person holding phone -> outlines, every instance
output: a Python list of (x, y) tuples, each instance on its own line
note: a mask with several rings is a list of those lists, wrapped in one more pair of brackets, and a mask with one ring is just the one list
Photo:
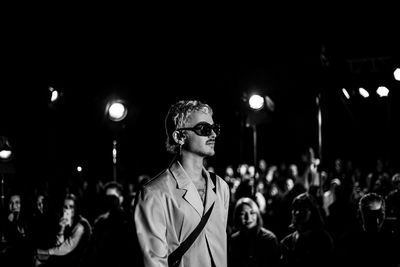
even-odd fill
[(56, 243), (53, 247), (46, 249), (37, 249), (35, 266), (77, 266), (83, 255), (83, 252), (91, 235), (91, 227), (87, 219), (86, 219), (79, 214), (78, 201), (74, 194), (68, 194), (64, 199), (64, 203), (62, 211), (62, 215), (59, 221), (59, 230)]

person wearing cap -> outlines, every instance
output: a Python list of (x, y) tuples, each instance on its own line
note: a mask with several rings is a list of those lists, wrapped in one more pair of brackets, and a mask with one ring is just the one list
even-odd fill
[(199, 223), (204, 215), (212, 208), (209, 218), (201, 232), (181, 258), (180, 266), (200, 267), (209, 266), (227, 267), (227, 224), (230, 192), (227, 183), (220, 177), (212, 174), (204, 168), (204, 159), (215, 155), (216, 139), (220, 132), (219, 125), (214, 123), (212, 110), (210, 106), (197, 100), (181, 100), (171, 106), (165, 120), (167, 139), (166, 146), (168, 151), (175, 155), (170, 166), (148, 182), (143, 185), (136, 199), (134, 214), (135, 224), (138, 241), (143, 255), (144, 266), (168, 266), (169, 257), (188, 237)]

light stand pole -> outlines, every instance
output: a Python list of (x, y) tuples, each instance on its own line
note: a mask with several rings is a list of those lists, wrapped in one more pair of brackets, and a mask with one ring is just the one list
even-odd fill
[(323, 184), (321, 174), (319, 170), (321, 162), (322, 162), (322, 120), (321, 99), (321, 93), (318, 93), (318, 94), (316, 98), (317, 114), (318, 130), (318, 158), (316, 158), (314, 154), (313, 149), (310, 150), (311, 168), (315, 168), (315, 173), (311, 175), (313, 175), (312, 183), (313, 185), (318, 187), (319, 194), (323, 195)]
[(319, 93), (316, 98), (316, 103), (318, 111), (317, 110), (318, 128), (318, 155), (321, 162), (322, 160), (322, 120), (321, 101), (321, 94)]
[(114, 133), (113, 145), (112, 152), (113, 176), (113, 180), (117, 182), (117, 138), (118, 132), (122, 130), (124, 126), (121, 121), (127, 116), (127, 108), (124, 101), (118, 99), (114, 99), (107, 104), (106, 109), (106, 113), (108, 117), (109, 121), (110, 119), (112, 124), (111, 126)]
[(113, 180), (116, 181), (117, 181), (117, 141), (118, 140), (114, 139), (113, 142), (112, 157), (113, 155)]
[(257, 128), (256, 124), (254, 124), (252, 125), (253, 133), (253, 154), (254, 166), (257, 167)]
[[(0, 210), (3, 212), (5, 212), (5, 191), (4, 182), (5, 184), (4, 174), (2, 173), (0, 173), (1, 177), (1, 206)], [(5, 244), (6, 242), (5, 234), (4, 233), (4, 227), (2, 227), (0, 240), (1, 244)], [(3, 217), (1, 217), (1, 224), (3, 224)]]
[(5, 228), (3, 224), (6, 219), (2, 216), (6, 214), (5, 207), (5, 173), (14, 173), (14, 167), (10, 162), (13, 157), (13, 150), (9, 142), (7, 137), (3, 136), (0, 136), (0, 175), (1, 179), (0, 184), (0, 196), (1, 200), (0, 215), (0, 225), (1, 223), (0, 235), (1, 249), (3, 249), (3, 245), (7, 243), (4, 232)]

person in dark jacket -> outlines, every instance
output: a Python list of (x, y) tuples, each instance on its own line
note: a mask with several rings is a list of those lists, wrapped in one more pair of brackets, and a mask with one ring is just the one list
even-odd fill
[(233, 233), (230, 239), (228, 267), (250, 267), (273, 266), (278, 266), (279, 256), (279, 244), (277, 238), (274, 233), (264, 228), (260, 211), (255, 201), (247, 197), (242, 197), (237, 202), (234, 211), (234, 221), (237, 226), (237, 231)]
[(400, 247), (399, 237), (394, 232), (390, 231), (385, 224), (386, 213), (385, 212), (385, 203), (384, 199), (381, 195), (374, 193), (368, 193), (361, 198), (359, 202), (359, 208), (362, 230), (350, 233), (344, 237), (338, 242), (336, 250), (337, 266), (361, 266), (365, 267), (372, 266), (377, 266), (394, 267), (400, 265), (400, 259), (399, 255)]
[(331, 236), (325, 229), (319, 207), (316, 203), (314, 197), (307, 193), (302, 193), (293, 200), (292, 207), (292, 223), (289, 227), (295, 230), (281, 240), (281, 266), (330, 266), (333, 254), (334, 244)]
[(129, 266), (135, 266), (134, 261), (137, 256), (133, 246), (135, 232), (133, 226), (133, 220), (123, 208), (123, 189), (121, 184), (114, 181), (112, 181), (105, 184), (104, 189), (105, 204), (106, 208), (105, 212), (97, 217), (93, 226), (93, 233), (89, 247), (84, 258), (84, 262), (81, 266), (112, 266), (116, 267)]

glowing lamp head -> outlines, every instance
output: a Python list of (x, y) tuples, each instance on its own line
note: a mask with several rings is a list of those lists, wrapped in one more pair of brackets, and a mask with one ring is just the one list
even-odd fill
[(59, 97), (58, 91), (52, 91), (51, 96), (51, 102), (55, 102)]
[(369, 94), (367, 90), (361, 87), (360, 86), (359, 91), (360, 95), (364, 98), (368, 98), (369, 96)]
[(126, 117), (127, 113), (127, 110), (125, 106), (120, 102), (115, 102), (111, 103), (108, 109), (108, 115), (111, 120), (117, 122), (122, 120)]
[(383, 86), (379, 86), (376, 92), (377, 92), (377, 94), (381, 97), (387, 97), (389, 93), (389, 89), (387, 87)]
[(0, 161), (6, 162), (11, 160), (13, 155), (13, 151), (8, 140), (5, 136), (0, 136)]
[(344, 95), (347, 99), (350, 99), (350, 95), (348, 91), (344, 88), (342, 88), (342, 91)]
[(259, 95), (252, 95), (249, 99), (249, 106), (254, 110), (259, 110), (263, 108), (264, 106), (264, 98)]
[(400, 68), (396, 68), (396, 70), (394, 72), (394, 78), (398, 81), (400, 81)]

